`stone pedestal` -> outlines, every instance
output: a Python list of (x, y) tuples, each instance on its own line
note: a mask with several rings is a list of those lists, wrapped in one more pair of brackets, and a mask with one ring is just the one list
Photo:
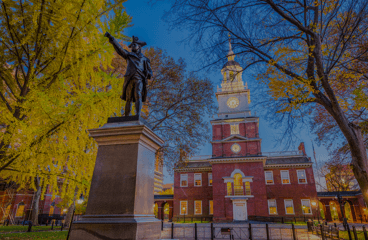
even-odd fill
[(90, 135), (98, 142), (98, 150), (86, 212), (86, 214), (79, 221), (73, 222), (70, 238), (71, 240), (84, 239), (93, 240), (102, 239), (106, 240), (129, 239), (160, 239), (161, 231), (160, 221), (154, 217), (153, 211), (154, 199), (154, 182), (155, 154), (158, 148), (163, 145), (164, 141), (156, 135), (140, 120), (132, 120), (132, 117), (126, 118), (110, 118), (107, 124), (98, 129), (90, 130)]

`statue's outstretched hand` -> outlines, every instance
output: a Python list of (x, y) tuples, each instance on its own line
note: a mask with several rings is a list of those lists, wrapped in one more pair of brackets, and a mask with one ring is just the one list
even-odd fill
[(104, 36), (109, 38), (109, 41), (111, 44), (114, 39), (114, 36), (113, 38), (109, 32), (106, 32)]

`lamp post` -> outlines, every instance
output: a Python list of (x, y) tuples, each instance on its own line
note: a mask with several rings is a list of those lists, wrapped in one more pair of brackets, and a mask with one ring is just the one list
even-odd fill
[(304, 219), (304, 223), (305, 221), (305, 206), (302, 206), (303, 215)]
[(338, 201), (340, 206), (340, 210), (343, 218), (343, 225), (345, 230), (347, 230), (347, 219), (345, 217), (343, 206), (343, 202), (342, 198), (340, 194), (340, 191), (338, 191), (337, 194)]
[(184, 215), (184, 222), (185, 224), (185, 220), (186, 208), (185, 207), (181, 208), (183, 209)]

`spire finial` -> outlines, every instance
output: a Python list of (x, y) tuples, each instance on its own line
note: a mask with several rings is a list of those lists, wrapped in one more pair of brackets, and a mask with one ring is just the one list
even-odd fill
[(229, 32), (228, 34), (229, 47), (229, 51), (227, 55), (229, 61), (232, 60), (234, 60), (234, 56), (235, 57), (233, 52), (232, 49), (231, 40), (231, 36)]

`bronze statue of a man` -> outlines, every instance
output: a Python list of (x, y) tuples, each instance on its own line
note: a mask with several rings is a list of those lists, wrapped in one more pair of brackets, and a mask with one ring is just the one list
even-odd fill
[(142, 106), (142, 102), (146, 102), (147, 92), (147, 79), (151, 79), (152, 75), (152, 72), (150, 64), (150, 60), (144, 56), (141, 52), (141, 48), (147, 44), (145, 42), (139, 41), (138, 37), (132, 37), (133, 41), (128, 47), (131, 48), (132, 52), (129, 52), (122, 48), (115, 38), (111, 36), (107, 31), (104, 35), (109, 38), (109, 42), (113, 45), (117, 53), (125, 59), (128, 63), (126, 72), (124, 76), (124, 80), (123, 91), (121, 99), (126, 101), (125, 112), (125, 116), (129, 116), (131, 109), (131, 103), (134, 102), (136, 110), (136, 115), (140, 116)]

